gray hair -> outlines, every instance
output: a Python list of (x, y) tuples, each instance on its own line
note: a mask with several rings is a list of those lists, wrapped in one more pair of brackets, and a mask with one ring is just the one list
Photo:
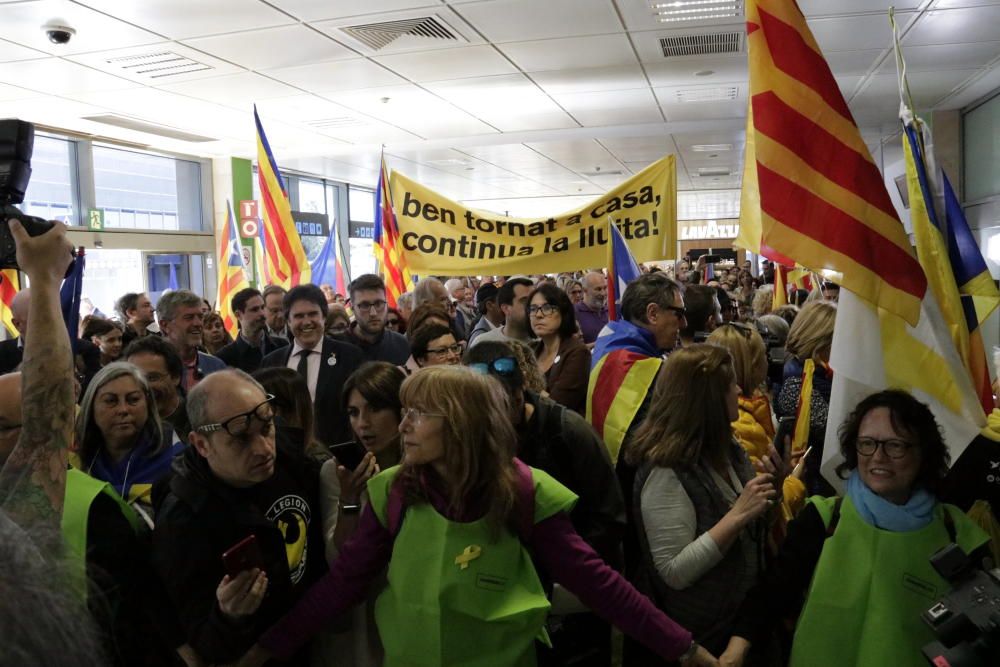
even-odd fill
[(397, 299), (397, 307), (400, 309), (413, 309), (413, 304), (414, 296), (412, 292), (407, 292), (400, 295)]
[(758, 322), (766, 327), (769, 334), (775, 337), (779, 341), (779, 346), (784, 346), (789, 332), (790, 326), (787, 321), (779, 315), (771, 313), (757, 318)]
[(435, 284), (444, 288), (444, 286), (441, 281), (433, 277), (428, 277), (423, 279), (418, 283), (413, 292), (414, 307), (427, 303), (438, 303), (437, 298), (433, 293), (432, 288)]
[(75, 439), (79, 447), (79, 455), (83, 465), (88, 466), (93, 459), (104, 445), (104, 439), (95, 422), (93, 405), (98, 393), (103, 386), (122, 377), (130, 377), (135, 380), (143, 393), (147, 406), (147, 420), (142, 429), (153, 439), (153, 446), (148, 456), (152, 457), (162, 452), (170, 443), (164, 441), (162, 424), (159, 417), (154, 396), (142, 371), (131, 363), (119, 361), (108, 364), (97, 373), (90, 382), (80, 402), (80, 409), (75, 426)]
[(156, 308), (157, 317), (160, 322), (172, 320), (175, 316), (178, 309), (182, 307), (190, 307), (195, 306), (201, 308), (203, 305), (203, 299), (196, 294), (188, 290), (175, 290), (166, 293), (161, 296), (157, 303)]
[(661, 272), (653, 272), (642, 275), (628, 284), (621, 300), (621, 311), (623, 318), (635, 324), (648, 324), (646, 317), (647, 304), (654, 303), (663, 308), (672, 306), (677, 296), (683, 294), (684, 287)]
[[(211, 401), (212, 397), (208, 388), (212, 384), (206, 385), (203, 381), (195, 386), (187, 395), (186, 408), (192, 431), (212, 422), (212, 419), (208, 417), (208, 407)], [(254, 386), (266, 396), (267, 392), (261, 384), (249, 374), (237, 368), (228, 368), (212, 374), (216, 376), (229, 375), (235, 380), (242, 380)]]

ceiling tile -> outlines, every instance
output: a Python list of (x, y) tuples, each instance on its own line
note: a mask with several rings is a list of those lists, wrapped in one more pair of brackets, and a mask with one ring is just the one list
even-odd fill
[(532, 142), (524, 144), (529, 148), (557, 162), (563, 163), (568, 162), (590, 162), (613, 159), (606, 147), (591, 139), (583, 140), (563, 140)]
[[(808, 24), (823, 54), (831, 51), (884, 49), (891, 45), (892, 36), (888, 21), (862, 15), (855, 16), (809, 19)], [(897, 12), (896, 16), (898, 25), (905, 25), (913, 16), (913, 12)]]
[(530, 77), (544, 90), (551, 95), (640, 88), (648, 84), (640, 66), (629, 66), (574, 69), (565, 69), (556, 71), (530, 72)]
[(415, 82), (425, 82), (516, 73), (517, 69), (491, 46), (476, 45), (467, 47), (382, 56), (372, 58), (400, 75)]
[(103, 73), (75, 63), (55, 58), (0, 64), (0, 81), (50, 94), (55, 90), (62, 94), (68, 93), (121, 90), (134, 87), (135, 84), (122, 78)]
[[(948, 70), (931, 72), (916, 72), (908, 73), (909, 88), (915, 104), (919, 110), (928, 109), (939, 102), (971, 76), (978, 74), (977, 70)], [(863, 114), (882, 110), (892, 117), (896, 117), (898, 113), (899, 95), (896, 74), (881, 74), (871, 77), (869, 85), (850, 102), (852, 111), (857, 109)]]
[[(928, 46), (903, 46), (903, 53), (908, 73), (937, 70), (982, 68), (992, 61), (1000, 57), (1000, 40), (990, 42), (973, 42), (960, 45), (956, 44)], [(880, 69), (880, 73), (895, 72), (895, 58), (887, 58)]]
[(262, 2), (249, 2), (245, 0), (212, 0), (208, 3), (201, 0), (79, 0), (79, 2), (146, 29), (174, 39), (182, 39), (217, 34), (243, 31), (294, 23), (293, 19)]
[[(739, 82), (748, 80), (746, 55), (734, 56), (696, 57), (671, 58), (654, 64), (646, 63), (644, 67), (652, 87), (699, 85), (714, 85), (720, 82)], [(698, 77), (695, 72), (712, 72)]]
[(36, 98), (44, 95), (44, 93), (23, 88), (4, 84), (0, 84), (0, 102)]
[(434, 0), (337, 0), (333, 2), (329, 0), (269, 0), (270, 3), (304, 21), (314, 21), (339, 18), (359, 15), (412, 9), (422, 7), (432, 7), (440, 10), (440, 4)]
[(457, 5), (455, 10), (491, 41), (496, 43), (623, 32), (623, 27), (610, 0), (546, 0), (542, 3), (535, 0), (495, 0), (491, 2)]
[(863, 13), (875, 13), (887, 16), (889, 8), (894, 6), (897, 11), (917, 8), (924, 0), (837, 0), (833, 3), (829, 0), (797, 0), (799, 8), (805, 16), (810, 17), (815, 16)]
[(272, 69), (332, 60), (357, 57), (356, 53), (321, 34), (302, 25), (293, 25), (189, 40), (185, 40), (186, 44), (215, 56), (251, 69)]
[(261, 70), (264, 74), (294, 86), (316, 93), (328, 93), (337, 91), (403, 84), (405, 80), (384, 68), (366, 59), (343, 60), (284, 68)]
[(568, 116), (543, 92), (523, 75), (507, 75), (430, 83), (426, 87), (436, 94), (504, 132), (574, 127), (579, 126)]
[(582, 124), (587, 127), (662, 122), (663, 118), (651, 90), (647, 87), (642, 89), (601, 92), (592, 92), (553, 96), (557, 103)]
[(284, 84), (254, 73), (244, 72), (242, 73), (193, 81), (157, 86), (162, 89), (236, 108), (250, 109), (255, 101), (271, 98), (286, 97), (298, 94), (297, 90)]
[[(746, 113), (746, 100), (741, 100), (733, 101), (701, 103), (667, 103), (661, 105), (667, 117), (668, 122), (719, 119), (745, 119)], [(660, 92), (665, 89), (654, 89), (659, 99), (664, 99)]]
[(4, 40), (0, 40), (0, 62), (6, 62), (35, 59), (47, 57), (47, 53), (26, 47)]
[(651, 6), (652, 0), (633, 0), (635, 1), (621, 2), (617, 3), (629, 30), (633, 32), (662, 30), (665, 25), (678, 26), (680, 30), (693, 31), (704, 29), (715, 31), (727, 24), (740, 24), (740, 29), (744, 29), (742, 25), (743, 15), (741, 11), (739, 16), (731, 16), (718, 19), (698, 20), (664, 24), (659, 21)]
[(628, 38), (625, 34), (608, 34), (591, 36), (508, 43), (502, 44), (499, 48), (507, 55), (524, 71), (533, 71), (558, 70), (578, 68), (605, 67), (636, 64), (637, 60)]
[[(869, 50), (846, 51), (831, 51), (824, 54), (834, 76), (849, 75), (863, 75), (868, 73), (877, 59), (886, 51), (882, 49), (867, 49)], [(882, 63), (896, 62), (891, 54)]]
[[(162, 41), (162, 37), (78, 4), (67, 0), (41, 0), (33, 2), (6, 4), (2, 5), (2, 19), (0, 23), (0, 37), (22, 45), (56, 55), (67, 55), (157, 42)], [(58, 45), (50, 42), (41, 27), (58, 16), (60, 23), (76, 29), (76, 34), (68, 44)]]
[(505, 144), (478, 146), (463, 148), (462, 152), (473, 156), (490, 164), (501, 165), (515, 172), (524, 167), (538, 167), (538, 165), (551, 165), (552, 161), (522, 144)]
[(958, 49), (971, 42), (983, 42), (996, 40), (998, 35), (997, 27), (1000, 26), (1000, 5), (937, 10), (925, 13), (903, 39), (904, 46), (917, 46), (941, 44), (954, 44)]
[(621, 162), (630, 162), (643, 161), (649, 163), (675, 151), (674, 143), (670, 135), (661, 135), (657, 136), (648, 136), (601, 139), (600, 143), (606, 148)]
[(336, 119), (358, 118), (358, 113), (315, 95), (307, 95), (303, 94), (263, 100), (257, 103), (257, 109), (262, 117), (266, 116), (290, 122), (308, 123), (314, 121)]
[[(646, 32), (634, 32), (630, 34), (640, 60), (645, 63), (653, 63), (679, 61), (683, 60), (690, 61), (699, 58), (694, 56), (677, 56), (665, 57), (663, 51), (661, 40), (667, 38), (674, 38), (723, 33), (737, 33), (742, 37), (745, 32), (745, 24), (741, 21), (728, 21), (718, 25), (697, 27), (687, 26), (679, 28), (665, 29), (657, 23), (657, 30)], [(741, 57), (745, 58), (745, 39)]]
[(162, 43), (70, 56), (66, 59), (139, 83), (150, 85), (160, 85), (242, 72), (241, 68), (175, 42)]
[[(445, 49), (487, 43), (483, 38), (442, 4), (434, 6), (312, 22), (312, 27), (353, 48), (361, 55), (372, 56), (385, 56), (393, 54)], [(390, 22), (390, 27), (365, 30), (366, 37), (377, 36), (386, 38), (381, 44), (370, 44), (350, 28)], [(400, 22), (415, 22), (415, 27)], [(427, 26), (426, 20), (432, 21), (435, 25)]]

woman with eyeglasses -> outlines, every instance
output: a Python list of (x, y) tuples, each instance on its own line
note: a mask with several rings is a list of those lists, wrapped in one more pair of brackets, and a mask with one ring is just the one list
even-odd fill
[(534, 563), (596, 610), (647, 643), (666, 659), (681, 659), (684, 665), (714, 665), (714, 660), (698, 647), (692, 647), (689, 633), (668, 619), (601, 560), (574, 531), (567, 513), (577, 498), (545, 473), (526, 466), (513, 457), (517, 439), (509, 417), (506, 393), (496, 380), (464, 368), (436, 367), (419, 370), (404, 382), (401, 390), (403, 459), (401, 465), (385, 471), (368, 482), (370, 502), (362, 512), (357, 530), (329, 571), (284, 619), (264, 634), (241, 664), (258, 666), (271, 657), (287, 657), (326, 624), (363, 597), (371, 581), (387, 566), (389, 582), (376, 603), (375, 618), (385, 648), (385, 667), (457, 665), (491, 667), (535, 665), (534, 641), (541, 631), (549, 606)]
[(788, 536), (760, 585), (751, 591), (738, 616), (732, 638), (723, 656), (725, 664), (740, 666), (751, 647), (767, 640), (770, 631), (783, 619), (797, 617), (790, 657), (792, 667), (875, 666), (916, 667), (928, 664), (920, 649), (936, 637), (920, 615), (953, 586), (939, 575), (928, 561), (938, 550), (953, 542), (979, 563), (989, 539), (959, 508), (940, 502), (936, 496), (948, 471), (949, 455), (938, 425), (928, 407), (904, 391), (886, 390), (863, 399), (838, 431), (843, 460), (836, 473), (847, 482), (844, 497), (813, 497), (788, 528)]
[(386, 328), (392, 331), (405, 335), (407, 330), (407, 323), (405, 319), (398, 308), (389, 307), (386, 323)]
[(548, 395), (553, 400), (581, 414), (585, 412), (591, 357), (590, 352), (580, 339), (576, 337), (577, 329), (574, 309), (567, 294), (550, 282), (545, 282), (534, 289), (529, 296), (527, 304), (529, 324), (533, 334), (538, 340), (534, 347), (539, 370), (545, 375)]
[(342, 342), (349, 342), (350, 318), (345, 308), (341, 305), (328, 306), (328, 311), (325, 320), (325, 329), (326, 335)]
[(162, 426), (155, 407), (155, 400), (142, 372), (130, 363), (114, 362), (104, 367), (91, 381), (81, 400), (75, 431), (75, 456), (70, 457), (74, 465), (94, 478), (107, 482), (152, 528), (152, 485), (169, 471), (172, 458), (184, 450), (184, 444), (175, 438), (171, 428)]
[[(735, 615), (747, 591), (756, 583), (764, 565), (764, 550), (771, 511), (777, 503), (785, 471), (776, 454), (762, 459), (764, 473), (756, 476), (747, 454), (734, 439), (730, 423), (738, 418), (739, 386), (730, 353), (714, 344), (693, 344), (671, 352), (658, 376), (646, 418), (623, 450), (626, 462), (636, 467), (633, 519), (641, 557), (635, 576), (636, 586), (654, 599), (659, 607), (692, 631), (695, 640), (715, 655), (726, 647)], [(662, 664), (644, 648), (626, 640), (623, 665), (639, 667)]]
[(437, 323), (423, 325), (414, 332), (410, 342), (412, 358), (420, 368), (438, 365), (456, 365), (460, 363), (464, 347), (461, 343), (457, 341), (451, 328)]

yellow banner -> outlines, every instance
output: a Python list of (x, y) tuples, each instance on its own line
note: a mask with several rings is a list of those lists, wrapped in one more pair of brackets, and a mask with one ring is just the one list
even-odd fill
[(390, 187), (399, 233), (399, 242), (410, 272), (427, 275), (463, 275), (484, 273), (506, 275), (562, 272), (605, 266), (607, 257), (608, 217), (613, 217), (637, 262), (656, 261), (675, 257), (677, 240), (675, 159), (671, 154), (651, 165), (606, 194), (577, 209), (550, 218), (530, 219), (506, 217), (470, 208), (447, 198), (394, 171), (391, 176)]

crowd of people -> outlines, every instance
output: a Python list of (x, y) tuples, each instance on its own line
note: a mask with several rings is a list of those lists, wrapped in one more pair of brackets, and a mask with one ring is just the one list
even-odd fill
[[(989, 540), (961, 511), (937, 499), (950, 460), (930, 409), (903, 391), (884, 391), (864, 399), (839, 430), (846, 493), (840, 498), (820, 472), (832, 380), (829, 358), (836, 315), (836, 286), (823, 284), (772, 313), (774, 267), (731, 266), (709, 274), (687, 261), (647, 269), (623, 291), (616, 320), (608, 321), (607, 276), (600, 270), (552, 276), (423, 277), (391, 307), (385, 284), (377, 275), (357, 276), (343, 296), (324, 286), (245, 288), (230, 299), (239, 330), (232, 338), (210, 303), (186, 289), (167, 292), (154, 304), (143, 292), (122, 295), (114, 318), (88, 317), (70, 342), (59, 307), (58, 287), (70, 259), (63, 226), (33, 239), (12, 222), (20, 266), (32, 284), (13, 303), (18, 338), (0, 343), (0, 534), (5, 624), (12, 664), (91, 665), (557, 666), (609, 667), (615, 659), (612, 625), (625, 634), (622, 665), (921, 665), (921, 646), (932, 638), (919, 613), (949, 586), (927, 563), (931, 554), (951, 541), (978, 558)], [(808, 429), (787, 429), (797, 419), (808, 419)]]

